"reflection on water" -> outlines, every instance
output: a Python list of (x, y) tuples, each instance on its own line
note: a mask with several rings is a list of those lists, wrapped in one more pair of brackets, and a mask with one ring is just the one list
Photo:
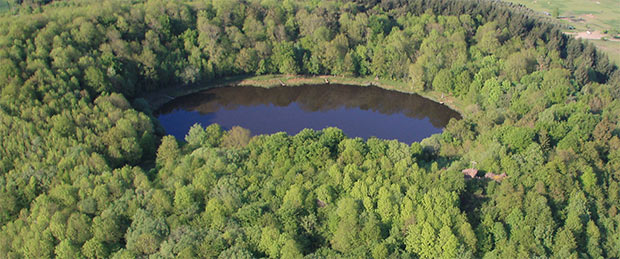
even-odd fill
[(439, 133), (451, 118), (461, 119), (459, 114), (445, 106), (413, 94), (408, 94), (386, 90), (372, 86), (366, 87), (343, 85), (308, 85), (293, 87), (262, 88), (256, 87), (229, 87), (212, 89), (178, 98), (163, 106), (157, 113), (159, 120), (168, 133), (182, 140), (193, 123), (199, 123), (205, 126), (215, 122), (226, 128), (238, 125), (250, 129), (253, 134), (267, 134), (284, 131), (290, 134), (295, 134), (305, 128), (321, 129), (331, 126), (339, 127), (347, 136), (367, 138), (373, 136), (385, 139), (397, 139), (406, 143), (418, 141), (435, 133)]

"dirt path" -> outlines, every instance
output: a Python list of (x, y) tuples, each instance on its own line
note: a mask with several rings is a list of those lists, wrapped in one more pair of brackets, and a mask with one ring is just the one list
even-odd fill
[(603, 38), (604, 37), (608, 37), (608, 40), (611, 41), (620, 41), (619, 39), (615, 39), (610, 36), (611, 35), (603, 34), (602, 32), (598, 31), (587, 31), (583, 32), (573, 33), (568, 33), (566, 34), (572, 35), (576, 38), (591, 39), (595, 40), (599, 40)]

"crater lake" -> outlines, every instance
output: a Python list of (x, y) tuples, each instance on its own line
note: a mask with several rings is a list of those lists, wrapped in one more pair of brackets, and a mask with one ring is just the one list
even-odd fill
[(461, 119), (460, 114), (446, 106), (417, 95), (388, 90), (373, 86), (332, 85), (310, 85), (266, 88), (246, 86), (233, 86), (210, 89), (174, 99), (157, 110), (155, 114), (167, 133), (183, 140), (192, 125), (198, 123), (205, 127), (213, 123), (219, 123), (225, 130), (237, 125), (250, 130), (252, 135), (269, 134), (283, 131), (293, 135), (306, 128), (318, 130), (328, 127), (339, 127), (349, 138), (360, 137), (367, 139), (374, 136), (383, 139), (395, 139), (408, 144), (441, 132), (451, 118)]

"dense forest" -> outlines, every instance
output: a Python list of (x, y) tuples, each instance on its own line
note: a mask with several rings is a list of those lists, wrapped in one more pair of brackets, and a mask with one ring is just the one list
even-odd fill
[[(304, 1), (300, 0), (100, 1), (27, 1), (0, 19), (0, 258), (170, 258), (174, 257), (241, 258), (341, 258), (514, 258), (545, 257), (568, 258), (620, 258), (620, 70), (592, 46), (564, 35), (554, 24), (523, 7), (496, 1), (474, 0)], [(442, 133), (412, 144), (378, 139), (347, 138), (339, 129), (305, 130), (293, 137), (283, 133), (252, 137), (247, 130), (237, 127), (226, 130), (217, 125), (194, 125), (183, 141), (165, 134), (142, 95), (160, 88), (207, 83), (228, 75), (283, 74), (370, 76), (406, 82), (410, 92), (438, 91), (463, 101), (462, 120), (452, 120)], [(463, 169), (477, 169), (477, 176), (465, 178)], [(505, 174), (506, 178), (484, 178), (484, 173)]]

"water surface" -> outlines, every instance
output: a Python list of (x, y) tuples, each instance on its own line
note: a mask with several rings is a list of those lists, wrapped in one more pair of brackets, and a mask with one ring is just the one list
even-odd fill
[(435, 133), (440, 133), (451, 118), (461, 119), (459, 114), (445, 106), (417, 95), (391, 91), (372, 86), (367, 87), (344, 85), (306, 85), (306, 86), (266, 88), (252, 87), (228, 87), (211, 89), (174, 99), (156, 111), (156, 115), (168, 134), (173, 135), (182, 140), (192, 125), (198, 123), (205, 127), (213, 123), (217, 123), (227, 130), (236, 125), (249, 129), (253, 135), (274, 133), (283, 131), (293, 135), (305, 128), (310, 128), (318, 130), (331, 126), (340, 128), (347, 136), (367, 138), (374, 136), (383, 139), (395, 139), (407, 143), (421, 140)]

